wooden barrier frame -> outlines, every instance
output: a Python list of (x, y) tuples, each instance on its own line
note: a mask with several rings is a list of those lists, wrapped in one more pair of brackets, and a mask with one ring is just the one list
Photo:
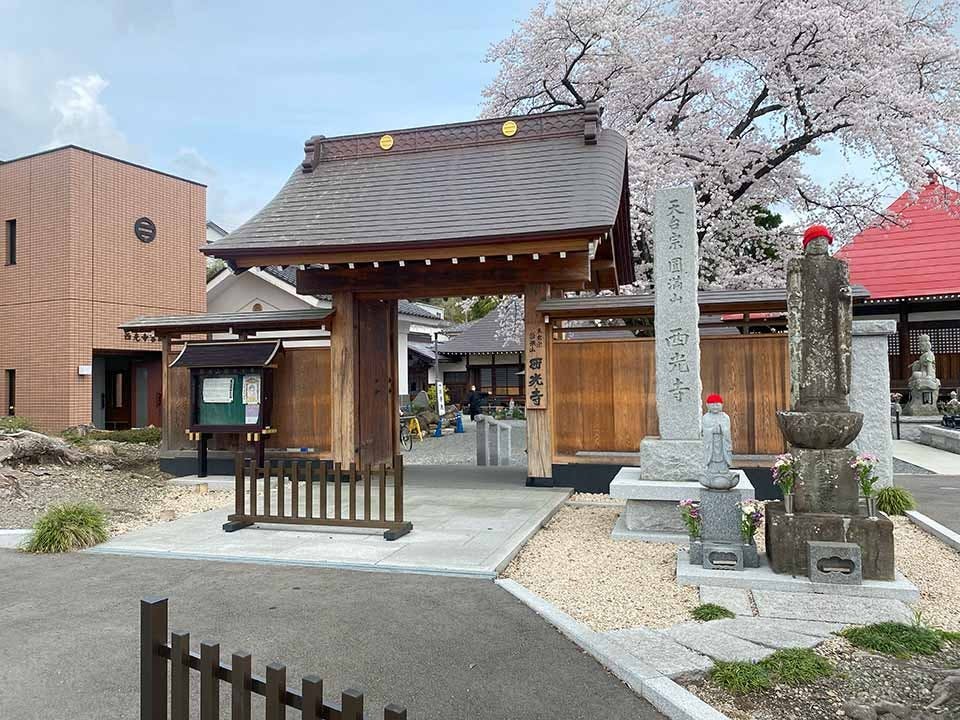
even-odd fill
[[(223, 526), (223, 531), (232, 532), (257, 523), (268, 523), (384, 529), (385, 540), (394, 540), (412, 531), (412, 523), (403, 520), (403, 457), (395, 454), (392, 464), (366, 465), (359, 470), (353, 462), (345, 469), (340, 463), (301, 457), (266, 460), (261, 467), (252, 459), (246, 459), (241, 452), (235, 456), (235, 511)], [(393, 518), (387, 519), (387, 479), (393, 482)], [(263, 507), (258, 504), (258, 486), (262, 479)], [(377, 514), (373, 514), (372, 499), (375, 488), (377, 495)], [(345, 485), (347, 489), (347, 508), (344, 514), (343, 491)], [(277, 491), (276, 510), (271, 500), (274, 487)], [(301, 496), (304, 500), (304, 512), (299, 511)], [(290, 509), (285, 508), (289, 490)], [(362, 499), (358, 494), (358, 486), (363, 490)], [(327, 485), (333, 481), (332, 494)], [(332, 511), (327, 505), (332, 498)]]
[[(285, 665), (275, 662), (266, 665), (266, 677), (253, 674), (251, 654), (243, 652), (233, 652), (230, 665), (222, 663), (219, 644), (200, 643), (200, 654), (190, 651), (190, 633), (168, 633), (168, 598), (144, 598), (140, 603), (141, 623), (140, 666), (141, 678), (140, 720), (190, 720), (190, 670), (198, 671), (200, 678), (200, 720), (220, 720), (220, 682), (231, 684), (231, 720), (251, 720), (251, 697), (254, 693), (264, 698), (266, 720), (284, 720), (287, 707), (300, 710), (303, 720), (363, 720), (364, 694), (350, 688), (342, 692), (340, 704), (323, 702), (323, 681), (318, 676), (303, 676), (300, 689), (287, 687)], [(406, 709), (389, 703), (383, 710), (383, 720), (406, 720)], [(169, 716), (167, 693), (169, 679)]]

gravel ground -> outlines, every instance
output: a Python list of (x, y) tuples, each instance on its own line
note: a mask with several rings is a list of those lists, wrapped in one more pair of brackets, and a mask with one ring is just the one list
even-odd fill
[[(404, 452), (404, 464), (421, 465), (454, 465), (459, 464), (476, 465), (476, 424), (465, 416), (463, 422), (465, 432), (460, 435), (445, 428), (442, 438), (437, 438), (425, 433), (423, 441), (414, 438), (412, 451)], [(505, 420), (511, 427), (511, 464), (526, 466), (526, 423), (521, 420)]]
[(611, 505), (623, 507), (626, 503), (623, 499), (611, 497), (609, 494), (601, 493), (577, 492), (572, 494), (568, 501), (572, 503), (587, 503), (605, 505)]
[(901, 660), (858, 649), (842, 638), (834, 637), (821, 644), (815, 651), (832, 661), (838, 671), (834, 675), (800, 687), (778, 685), (766, 691), (734, 696), (705, 679), (684, 683), (689, 690), (734, 720), (834, 720), (846, 717), (842, 708), (849, 700), (858, 704), (872, 704), (883, 700), (910, 705), (909, 720), (928, 720), (960, 717), (960, 697), (939, 713), (922, 709), (934, 699), (933, 688), (942, 677), (941, 670), (960, 667), (960, 645), (950, 644), (938, 655)]
[(954, 550), (914, 525), (905, 517), (893, 517), (897, 568), (920, 589), (921, 597), (915, 608), (920, 611), (923, 619), (929, 625), (947, 630), (960, 632), (960, 552)]
[(617, 507), (591, 507), (567, 505), (560, 510), (549, 523), (534, 536), (505, 570), (504, 576), (515, 580), (597, 631), (640, 626), (664, 628), (689, 619), (690, 610), (698, 604), (698, 594), (694, 588), (678, 586), (675, 580), (676, 545), (611, 540), (610, 533), (620, 511)]
[(172, 486), (167, 483), (170, 476), (160, 471), (156, 462), (157, 450), (149, 446), (133, 446), (117, 443), (99, 443), (88, 450), (90, 461), (72, 465), (19, 465), (15, 467), (0, 466), (0, 528), (27, 528), (51, 506), (67, 502), (88, 501), (95, 503), (107, 512), (110, 534), (116, 535), (153, 523), (172, 520), (181, 515), (208, 510), (229, 505), (233, 500), (231, 491), (211, 491), (199, 493), (189, 488)]

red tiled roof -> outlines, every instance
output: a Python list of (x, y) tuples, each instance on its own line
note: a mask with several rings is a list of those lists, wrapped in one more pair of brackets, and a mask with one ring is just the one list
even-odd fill
[(914, 198), (908, 192), (901, 195), (889, 208), (905, 224), (870, 227), (856, 236), (838, 252), (838, 256), (847, 260), (850, 268), (851, 283), (865, 286), (873, 299), (927, 296), (960, 292), (960, 194), (938, 183), (930, 183)]

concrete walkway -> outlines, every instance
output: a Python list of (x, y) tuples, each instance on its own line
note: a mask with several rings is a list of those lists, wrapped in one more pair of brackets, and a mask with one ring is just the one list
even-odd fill
[(137, 530), (115, 538), (86, 552), (299, 565), (442, 574), (492, 578), (507, 564), (523, 543), (553, 515), (570, 493), (565, 489), (525, 488), (526, 470), (518, 467), (492, 468), (407, 466), (405, 482), (405, 518), (413, 523), (414, 531), (393, 542), (384, 541), (381, 532), (271, 524), (257, 525), (227, 534), (220, 528), (231, 508), (201, 513)]
[[(88, 554), (33, 556), (0, 549), (0, 666), (5, 671), (0, 691), (0, 717), (11, 720), (43, 720), (68, 717), (74, 720), (133, 720), (139, 717), (139, 599), (150, 594), (170, 597), (170, 628), (189, 631), (194, 651), (200, 642), (219, 642), (224, 655), (242, 649), (252, 653), (255, 673), (263, 674), (266, 663), (276, 660), (287, 664), (289, 685), (297, 685), (305, 673), (323, 677), (325, 698), (332, 700), (349, 687), (364, 691), (368, 718), (381, 718), (383, 705), (392, 702), (406, 706), (409, 718), (542, 719), (664, 720), (653, 708), (516, 599), (492, 583), (467, 579), (194, 561), (160, 560)], [(193, 672), (194, 703), (199, 680)], [(262, 706), (254, 705), (255, 717), (262, 717)], [(229, 712), (229, 695), (220, 704)]]
[(949, 475), (960, 475), (960, 455), (935, 448), (908, 440), (893, 440), (894, 457), (901, 460), (926, 469), (934, 473)]

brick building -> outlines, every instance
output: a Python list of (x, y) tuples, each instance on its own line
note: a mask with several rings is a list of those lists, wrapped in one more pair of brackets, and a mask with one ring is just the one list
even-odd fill
[(0, 163), (0, 241), (3, 255), (0, 270), (0, 402), (5, 414), (23, 416), (47, 431), (83, 423), (112, 428), (160, 424), (161, 368), (159, 346), (126, 340), (117, 325), (136, 316), (205, 313), (205, 260), (197, 249), (205, 243), (206, 186), (73, 146), (68, 146)]

